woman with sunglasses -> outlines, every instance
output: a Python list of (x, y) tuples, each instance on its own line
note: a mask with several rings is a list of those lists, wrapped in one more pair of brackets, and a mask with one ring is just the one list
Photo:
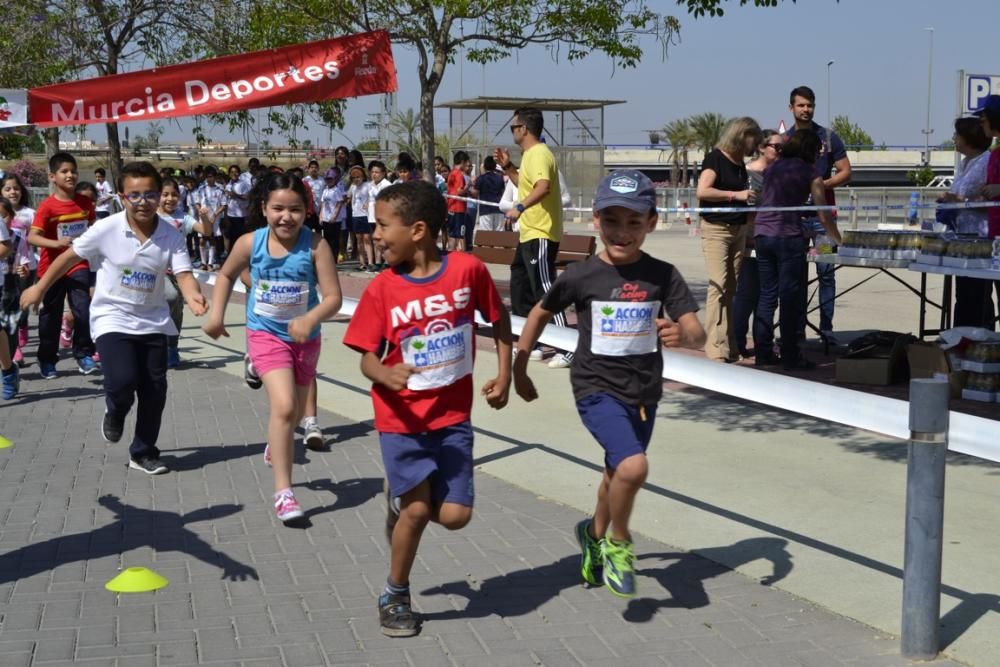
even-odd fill
[[(804, 300), (807, 239), (804, 235), (797, 211), (764, 211), (756, 214), (754, 232), (760, 287), (760, 295), (754, 325), (755, 366), (775, 365), (779, 360), (773, 351), (774, 335), (774, 314), (780, 302), (779, 322), (781, 355), (780, 362), (785, 370), (807, 370), (816, 366), (801, 354), (797, 332)], [(782, 146), (781, 157), (764, 172), (760, 207), (792, 207), (800, 205), (811, 193), (817, 206), (824, 206), (826, 201), (823, 180), (815, 174), (815, 163), (823, 146), (820, 137), (812, 128), (796, 131)], [(829, 211), (821, 209), (818, 213), (823, 228), (839, 244), (841, 235)]]
[[(740, 356), (746, 358), (753, 356), (754, 352), (747, 349), (747, 342), (750, 318), (756, 313), (760, 288), (754, 242), (753, 225), (756, 214), (749, 214), (747, 223), (749, 227), (743, 259), (737, 281), (737, 287), (733, 309), (733, 332)], [(747, 165), (748, 183), (749, 189), (755, 193), (755, 199), (760, 200), (763, 188), (764, 171), (778, 159), (783, 141), (782, 136), (775, 129), (764, 129), (756, 151), (756, 158)]]

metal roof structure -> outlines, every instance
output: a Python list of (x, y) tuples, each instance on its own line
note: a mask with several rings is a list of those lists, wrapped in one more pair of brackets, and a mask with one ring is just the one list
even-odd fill
[(498, 110), (513, 111), (522, 107), (529, 106), (544, 111), (560, 112), (586, 110), (602, 108), (613, 105), (624, 104), (625, 100), (602, 100), (550, 98), (546, 99), (532, 98), (480, 96), (436, 104), (437, 108), (477, 110)]

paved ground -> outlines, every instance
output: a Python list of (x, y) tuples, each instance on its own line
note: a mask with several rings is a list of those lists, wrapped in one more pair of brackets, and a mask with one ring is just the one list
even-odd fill
[[(641, 597), (628, 603), (579, 584), (572, 527), (582, 513), (480, 472), (476, 520), (461, 532), (428, 531), (412, 578), (417, 606), (427, 619), (422, 636), (408, 641), (381, 637), (373, 605), (386, 573), (387, 551), (382, 537), (381, 464), (368, 413), (347, 417), (322, 411), (330, 451), (298, 453), (295, 489), (312, 523), (303, 531), (280, 526), (270, 508), (270, 472), (262, 460), (266, 397), (219, 368), (240, 358), (235, 352), (202, 347), (197, 363), (171, 374), (170, 400), (160, 444), (173, 473), (154, 479), (126, 469), (126, 444), (106, 445), (98, 434), (102, 405), (98, 380), (68, 373), (44, 383), (29, 366), (23, 395), (2, 407), (0, 433), (15, 443), (0, 453), (0, 665), (30, 665), (530, 665), (617, 664), (638, 665), (903, 665), (896, 638), (833, 614), (706, 559), (638, 535)], [(159, 592), (117, 596), (102, 587), (121, 567), (149, 566), (172, 582)], [(771, 562), (764, 583), (780, 582), (792, 567), (780, 539), (761, 538), (721, 549), (717, 561), (747, 548)]]

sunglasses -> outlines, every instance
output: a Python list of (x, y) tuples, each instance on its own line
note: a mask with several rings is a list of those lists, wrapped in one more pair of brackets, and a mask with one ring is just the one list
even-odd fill
[(525, 127), (524, 124), (513, 124), (509, 126), (510, 131), (513, 133), (517, 128), (521, 128)]
[(768, 143), (764, 146), (773, 148), (777, 150), (781, 148), (783, 144), (781, 143)]

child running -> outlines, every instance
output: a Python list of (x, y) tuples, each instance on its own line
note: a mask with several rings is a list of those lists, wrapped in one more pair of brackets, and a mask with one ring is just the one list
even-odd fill
[(2, 400), (12, 400), (19, 391), (20, 381), (19, 366), (12, 360), (16, 344), (16, 332), (21, 313), (19, 304), (20, 288), (17, 272), (17, 243), (12, 239), (11, 228), (15, 215), (14, 205), (7, 198), (0, 197), (0, 371), (2, 371)]
[[(158, 212), (160, 217), (173, 225), (186, 240), (189, 235), (195, 232), (205, 235), (211, 235), (212, 226), (203, 220), (198, 221), (190, 215), (185, 215), (178, 206), (181, 200), (180, 187), (173, 177), (163, 177)], [(171, 270), (167, 272), (168, 282), (164, 285), (166, 298), (171, 317), (178, 334), (168, 336), (167, 361), (167, 369), (179, 368), (181, 361), (179, 350), (179, 334), (183, 325), (183, 301), (176, 277)]]
[[(72, 245), (50, 265), (38, 284), (25, 291), (21, 298), (22, 308), (39, 303), (51, 288), (82, 259), (91, 261), (98, 269), (90, 320), (103, 361), (106, 411), (102, 423), (102, 434), (107, 442), (117, 443), (123, 435), (124, 423), (133, 403), (137, 401), (135, 434), (129, 448), (129, 468), (151, 475), (166, 473), (168, 468), (161, 461), (157, 442), (167, 395), (167, 337), (176, 334), (164, 294), (165, 275), (168, 269), (176, 276), (180, 290), (193, 313), (200, 316), (206, 312), (205, 300), (194, 277), (184, 238), (173, 225), (161, 221), (156, 212), (162, 184), (160, 175), (149, 162), (134, 162), (123, 167), (118, 185), (124, 210), (104, 219), (73, 240)], [(89, 320), (77, 316), (77, 329)]]
[[(224, 316), (234, 283), (248, 267), (252, 286), (248, 293), (246, 310), (248, 354), (268, 394), (270, 411), (265, 459), (273, 467), (275, 508), (278, 519), (287, 525), (302, 519), (304, 514), (291, 489), (294, 430), (302, 418), (320, 354), (320, 324), (338, 313), (342, 300), (340, 286), (331, 251), (320, 235), (304, 227), (309, 196), (301, 179), (289, 174), (272, 174), (253, 191), (248, 213), (253, 227), (262, 215), (267, 225), (238, 239), (220, 272), (214, 289), (210, 316), (203, 326), (205, 333), (214, 339), (228, 335), (224, 325)], [(322, 293), (322, 301), (317, 292), (317, 284)]]
[[(15, 215), (11, 225), (11, 232), (16, 254), (16, 271), (19, 277), (19, 291), (23, 292), (28, 287), (34, 283), (38, 263), (34, 248), (26, 242), (36, 212), (31, 206), (30, 192), (16, 174), (7, 173), (0, 182), (0, 196), (8, 200), (14, 207)], [(21, 368), (25, 364), (23, 351), (28, 341), (28, 324), (29, 312), (23, 309), (18, 323), (17, 332), (17, 346), (12, 359)]]
[(371, 393), (386, 477), (386, 531), (391, 547), (391, 563), (386, 587), (377, 602), (382, 633), (395, 638), (417, 635), (421, 622), (411, 607), (409, 578), (420, 540), (428, 521), (434, 521), (449, 530), (459, 530), (471, 520), (474, 499), (471, 413), (473, 398), (474, 317), (477, 310), (492, 327), (500, 367), (497, 375), (480, 390), (490, 407), (498, 409), (507, 405), (512, 349), (509, 317), (488, 271), (477, 257), (460, 253), (441, 254), (435, 243), (447, 216), (445, 199), (434, 186), (423, 181), (411, 181), (387, 187), (377, 198), (375, 240), (391, 268), (375, 277), (365, 290), (345, 335), (344, 344), (362, 353), (361, 370), (373, 383)]
[[(82, 235), (96, 218), (93, 199), (75, 192), (79, 177), (75, 158), (69, 153), (57, 152), (49, 160), (49, 180), (54, 188), (54, 193), (44, 200), (37, 210), (28, 239), (29, 244), (41, 248), (37, 277), (43, 278), (52, 264), (70, 247), (74, 239)], [(51, 288), (44, 291), (46, 297), (39, 315), (38, 331), (39, 335), (38, 356), (40, 376), (45, 379), (57, 378), (58, 347), (64, 302), (68, 299), (74, 323), (72, 338), (73, 355), (82, 374), (89, 375), (98, 369), (93, 357), (96, 350), (90, 331), (90, 295), (91, 279), (87, 261), (78, 261), (51, 283)]]
[(582, 550), (581, 573), (587, 584), (598, 585), (602, 582), (616, 596), (631, 597), (636, 594), (633, 548), (629, 522), (634, 500), (648, 473), (646, 450), (651, 437), (657, 404), (662, 394), (662, 347), (701, 348), (706, 336), (696, 315), (697, 304), (677, 268), (642, 252), (641, 245), (657, 221), (655, 188), (650, 180), (638, 171), (614, 171), (599, 184), (594, 201), (594, 220), (605, 248), (598, 255), (569, 266), (530, 313), (518, 343), (513, 373), (516, 392), (527, 402), (539, 396), (527, 373), (529, 355), (541, 332), (554, 315), (574, 304), (578, 317), (578, 345), (571, 364), (571, 384), (581, 420), (604, 450), (604, 471), (593, 516), (576, 524), (576, 535)]

